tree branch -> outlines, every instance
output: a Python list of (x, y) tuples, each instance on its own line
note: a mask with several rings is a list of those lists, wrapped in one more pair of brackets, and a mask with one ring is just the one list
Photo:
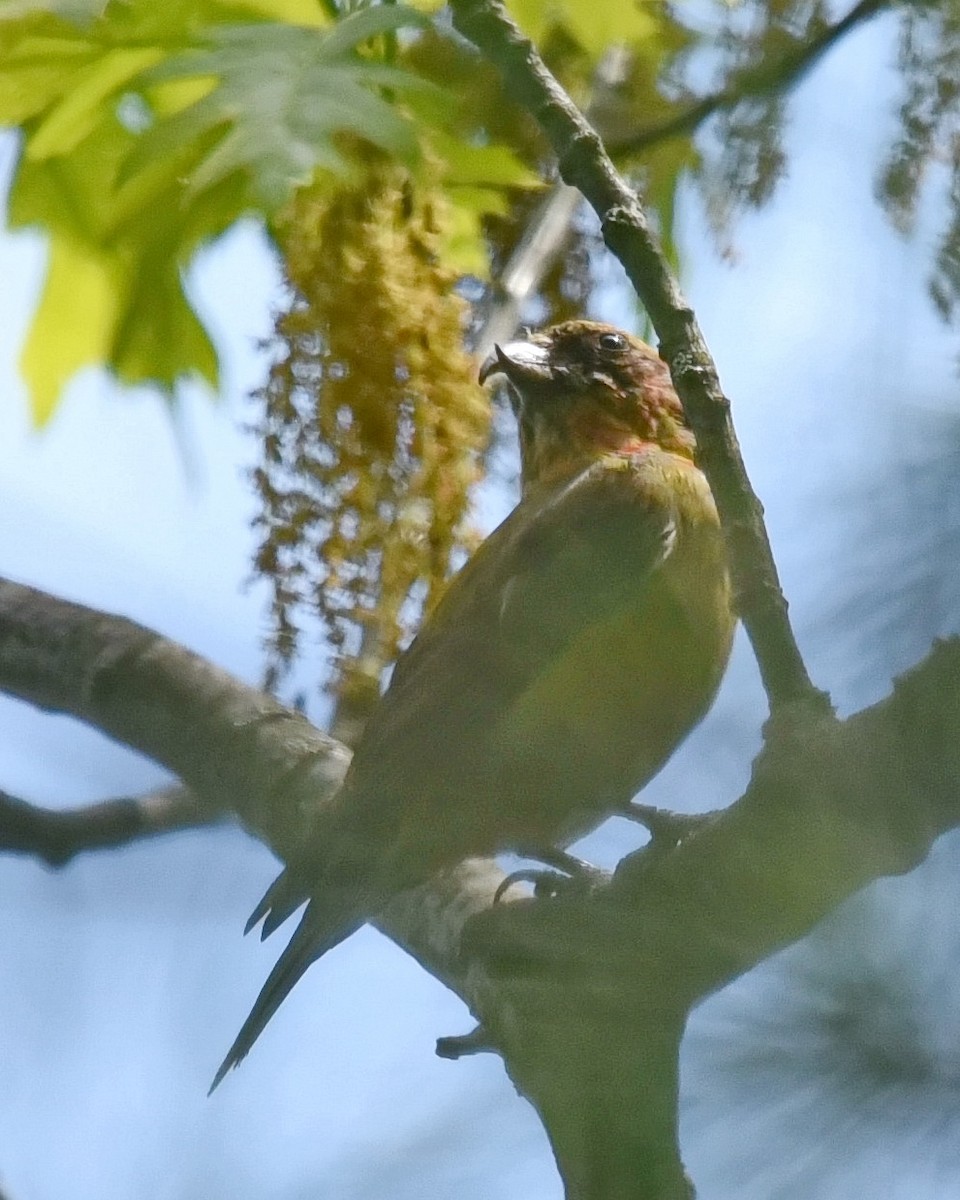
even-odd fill
[[(592, 100), (585, 111), (614, 157), (637, 155), (673, 138), (692, 134), (716, 112), (728, 110), (753, 97), (792, 90), (834, 44), (856, 27), (891, 6), (891, 0), (861, 0), (843, 18), (823, 28), (815, 37), (782, 55), (776, 63), (740, 73), (727, 86), (704, 97), (667, 120), (626, 137), (608, 138), (601, 123), (602, 107), (594, 113)], [(563, 184), (553, 184), (533, 217), (500, 276), (476, 346), (478, 357), (484, 357), (495, 342), (509, 339), (515, 331), (523, 304), (529, 299), (567, 241), (572, 217), (580, 200), (580, 191)], [(599, 64), (594, 88), (602, 96), (615, 90), (620, 55), (612, 55)]]
[(660, 337), (660, 347), (698, 440), (700, 461), (717, 501), (729, 549), (737, 606), (754, 649), (773, 713), (793, 703), (819, 714), (829, 712), (829, 699), (811, 683), (790, 626), (786, 604), (762, 519), (762, 507), (749, 484), (730, 416), (729, 404), (693, 313), (686, 302), (635, 194), (617, 172), (598, 136), (547, 69), (532, 43), (524, 37), (499, 0), (450, 0), (455, 27), (500, 68), (509, 91), (538, 119), (557, 155), (560, 174), (569, 185), (577, 186), (598, 214), (605, 242), (624, 266)]
[(0, 580), (0, 688), (44, 710), (70, 713), (167, 767), (213, 811), (235, 811), (283, 854), (295, 849), (298, 834), (270, 815), (270, 793), (284, 784), (284, 773), (294, 771), (308, 781), (315, 796), (327, 796), (337, 787), (350, 754), (296, 713), (259, 690), (245, 686), (198, 655), (129, 620), (91, 610), (10, 581)]
[[(44, 710), (71, 715), (147, 755), (179, 776), (204, 814), (237, 813), (247, 828), (286, 861), (308, 841), (315, 814), (339, 786), (350, 760), (350, 750), (265, 693), (247, 685), (181, 645), (127, 619), (94, 610), (0, 578), (0, 690)], [(458, 955), (461, 926), (475, 913), (488, 906), (504, 875), (492, 861), (472, 860), (436, 879), (432, 885), (397, 897), (377, 924), (468, 1001)], [(60, 834), (71, 825), (78, 849), (95, 843), (112, 817), (114, 845), (123, 844), (124, 802), (109, 801), (75, 813), (49, 814), (11, 798), (0, 809), (0, 849), (34, 853), (49, 862), (51, 826)], [(191, 801), (185, 791), (155, 813), (158, 823), (178, 812), (188, 821)], [(130, 815), (129, 836), (141, 836), (137, 822), (148, 819), (149, 802), (140, 814)]]
[(852, 893), (879, 876), (906, 872), (923, 860), (936, 837), (960, 823), (960, 639), (940, 644), (879, 704), (844, 721), (811, 724), (778, 741), (758, 759), (745, 797), (671, 852), (637, 853), (621, 863), (612, 881), (587, 896), (562, 894), (550, 903), (527, 901), (485, 912), (467, 928), (463, 955), (469, 961), (483, 960), (498, 997), (484, 1008), (485, 1035), (501, 1050), (512, 1079), (543, 1115), (570, 1200), (662, 1200), (692, 1196), (677, 1145), (677, 1050), (687, 1014), (700, 999), (804, 933)]
[[(620, 1196), (686, 1200), (692, 1193), (676, 1145), (677, 1048), (691, 1004), (808, 929), (844, 897), (879, 875), (905, 871), (921, 860), (938, 834), (960, 823), (960, 641), (942, 643), (880, 704), (845, 721), (799, 725), (763, 752), (744, 799), (672, 851), (631, 856), (606, 887), (539, 903), (516, 899), (490, 906), (502, 873), (491, 862), (471, 860), (393, 901), (376, 923), (464, 998), (483, 1025), (483, 1041), (497, 1047), (517, 1084), (543, 1114), (571, 1198), (613, 1200)], [(0, 582), (0, 688), (41, 707), (78, 716), (184, 774), (184, 781), (216, 810), (232, 803), (249, 827), (285, 858), (310, 840), (314, 814), (336, 788), (350, 755), (305, 719), (185, 649), (140, 626), (9, 582)]]
[(114, 849), (133, 841), (174, 831), (201, 827), (215, 823), (225, 815), (223, 810), (206, 805), (196, 794), (179, 785), (175, 785), (136, 798), (116, 798), (68, 810), (46, 809), (0, 791), (0, 852), (10, 852), (38, 857), (51, 867), (62, 868), (80, 852), (98, 849)]
[(799, 83), (830, 48), (855, 28), (891, 6), (891, 0), (860, 0), (842, 19), (826, 26), (814, 37), (782, 55), (778, 61), (740, 72), (723, 88), (704, 97), (667, 120), (629, 136), (608, 142), (607, 147), (611, 154), (627, 156), (647, 150), (653, 146), (677, 136), (692, 134), (712, 116), (721, 111), (730, 110), (746, 100), (774, 92), (789, 92)]

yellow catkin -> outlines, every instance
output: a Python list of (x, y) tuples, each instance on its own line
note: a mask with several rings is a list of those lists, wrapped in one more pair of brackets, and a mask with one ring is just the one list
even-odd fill
[(338, 654), (331, 686), (344, 708), (364, 708), (377, 693), (380, 676), (471, 541), (466, 512), (489, 435), (490, 408), (475, 379), (475, 365), (462, 346), (467, 304), (452, 290), (456, 278), (440, 261), (448, 216), (442, 193), (421, 176), (414, 184), (400, 168), (372, 166), (358, 185), (332, 193), (319, 186), (299, 192), (278, 229), (290, 288), (290, 303), (276, 318), (276, 354), (263, 397), (263, 459), (253, 476), (263, 505), (256, 522), (262, 538), (255, 569), (273, 583), (272, 680), (299, 649), (299, 626), (306, 612), (317, 611)]

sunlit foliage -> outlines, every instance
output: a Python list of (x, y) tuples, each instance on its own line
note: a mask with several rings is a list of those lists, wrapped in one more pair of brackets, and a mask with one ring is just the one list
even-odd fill
[[(103, 364), (125, 383), (154, 383), (171, 399), (185, 376), (218, 383), (217, 350), (190, 301), (184, 279), (196, 252), (243, 216), (256, 214), (279, 250), (290, 286), (288, 307), (278, 316), (274, 366), (264, 390), (261, 544), (256, 570), (272, 580), (274, 677), (299, 649), (298, 630), (315, 610), (345, 664), (336, 684), (346, 706), (353, 687), (372, 696), (385, 666), (469, 541), (464, 516), (488, 438), (488, 418), (463, 350), (464, 331), (476, 336), (498, 298), (503, 269), (531, 229), (555, 167), (534, 121), (511, 102), (500, 77), (457, 35), (437, 3), (342, 5), (333, 0), (0, 0), (0, 121), (19, 127), (22, 145), (7, 208), (12, 226), (40, 228), (50, 240), (47, 279), (21, 360), (37, 424), (49, 419), (70, 376), (87, 364)], [(907, 230), (930, 174), (950, 189), (953, 215), (934, 264), (931, 289), (941, 312), (951, 315), (960, 287), (960, 189), (956, 182), (960, 23), (955, 4), (859, 0), (840, 13), (824, 0), (715, 0), (699, 6), (641, 0), (508, 1), (565, 87), (595, 122), (617, 162), (642, 192), (669, 256), (680, 266), (673, 214), (684, 183), (700, 190), (723, 245), (735, 238), (735, 215), (770, 198), (787, 165), (783, 139), (792, 89), (838, 40), (880, 13), (899, 24), (904, 97), (895, 147), (880, 177), (879, 196), (899, 226)], [(524, 297), (530, 315), (547, 322), (580, 312), (589, 299), (601, 244), (591, 223), (575, 218), (564, 246)]]
[(901, 30), (900, 65), (904, 80), (905, 97), (900, 113), (901, 132), (880, 180), (879, 195), (897, 224), (906, 231), (910, 230), (925, 181), (933, 171), (948, 188), (950, 218), (938, 248), (931, 285), (932, 297), (945, 318), (951, 316), (960, 294), (960, 11), (955, 4), (918, 3), (905, 13)]

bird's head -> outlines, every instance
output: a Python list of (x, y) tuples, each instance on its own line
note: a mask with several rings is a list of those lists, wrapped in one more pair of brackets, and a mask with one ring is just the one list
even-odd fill
[(526, 339), (496, 346), (480, 368), (480, 383), (496, 375), (504, 375), (510, 385), (511, 399), (520, 427), (523, 484), (556, 479), (580, 469), (604, 453), (635, 453), (653, 445), (691, 459), (696, 446), (666, 366), (654, 349), (635, 336), (598, 322), (574, 319), (539, 332)]

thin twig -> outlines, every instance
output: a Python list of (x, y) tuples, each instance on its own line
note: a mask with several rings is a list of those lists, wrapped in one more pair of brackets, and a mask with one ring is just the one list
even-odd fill
[(786, 93), (793, 89), (828, 50), (854, 28), (890, 7), (892, 0), (861, 0), (843, 18), (824, 28), (815, 36), (782, 56), (778, 62), (764, 65), (760, 71), (755, 69), (741, 72), (723, 88), (703, 97), (687, 108), (664, 121), (626, 137), (606, 142), (608, 151), (615, 156), (635, 154), (674, 137), (691, 134), (716, 113), (734, 108), (745, 100), (775, 92)]
[(51, 867), (62, 868), (80, 852), (99, 849), (113, 849), (133, 841), (170, 832), (212, 825), (225, 817), (225, 812), (202, 802), (196, 794), (178, 784), (138, 797), (114, 798), (85, 806), (63, 810), (45, 808), (0, 791), (0, 852), (10, 852), (39, 858)]
[(721, 390), (717, 372), (691, 308), (685, 300), (635, 193), (620, 176), (595, 132), (545, 66), (536, 49), (507, 14), (501, 0), (452, 0), (453, 22), (502, 71), (509, 91), (538, 119), (557, 155), (560, 174), (568, 184), (578, 187), (599, 216), (605, 243), (623, 264), (660, 337), (660, 349), (698, 439), (700, 460), (717, 502), (727, 540), (738, 610), (750, 637), (773, 713), (797, 703), (821, 715), (830, 711), (828, 697), (813, 686), (796, 643), (762, 517), (762, 508), (748, 481), (729, 412), (729, 402)]

